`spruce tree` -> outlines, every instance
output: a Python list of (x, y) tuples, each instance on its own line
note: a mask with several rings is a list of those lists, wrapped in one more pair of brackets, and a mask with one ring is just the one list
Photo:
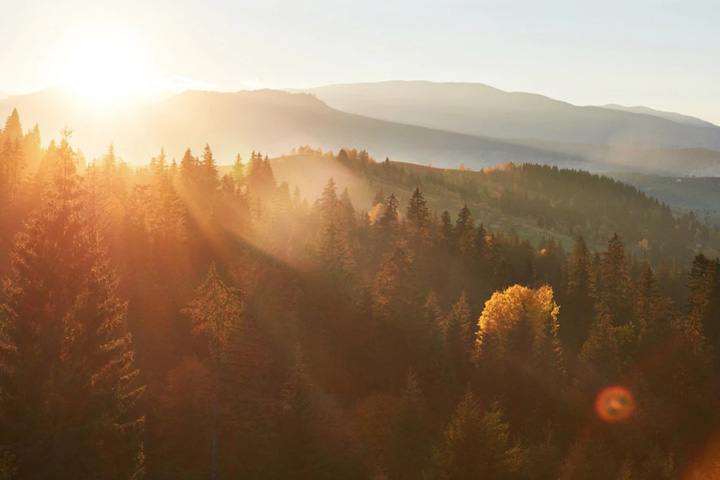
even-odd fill
[(138, 370), (134, 367), (131, 337), (126, 325), (126, 305), (116, 297), (117, 279), (110, 268), (98, 234), (85, 215), (83, 194), (66, 134), (52, 160), (53, 178), (45, 207), (31, 216), (25, 232), (17, 237), (12, 255), (12, 267), (4, 285), (6, 300), (0, 311), (0, 390), (0, 443), (9, 446), (18, 463), (19, 478), (38, 479), (80, 478), (139, 479), (143, 472), (142, 430), (144, 421), (134, 409), (142, 389), (137, 382)]
[(498, 405), (494, 405), (489, 409), (485, 409), (472, 393), (468, 392), (458, 405), (433, 455), (433, 465), (428, 477), (433, 480), (506, 479), (524, 478), (527, 473), (527, 450), (510, 442), (510, 426), (504, 419), (503, 413)]
[(195, 332), (205, 336), (207, 340), (209, 370), (211, 374), (213, 387), (212, 391), (211, 454), (211, 464), (208, 469), (211, 479), (217, 479), (220, 471), (220, 453), (221, 430), (227, 423), (227, 414), (223, 410), (227, 405), (228, 396), (232, 395), (233, 369), (238, 367), (237, 360), (233, 355), (232, 344), (237, 343), (244, 303), (238, 290), (225, 284), (220, 278), (214, 263), (210, 268), (204, 282), (197, 290), (194, 298), (184, 312), (190, 316)]
[(454, 242), (453, 227), (450, 214), (446, 211), (444, 211), (441, 216), (441, 222), (439, 228), (439, 239), (440, 243), (448, 252), (453, 250), (457, 244)]
[(458, 243), (459, 251), (467, 258), (474, 259), (475, 255), (476, 232), (473, 217), (466, 203), (459, 212), (454, 231), (454, 236)]
[(432, 446), (431, 442), (433, 430), (431, 413), (423, 397), (419, 381), (416, 374), (411, 371), (407, 375), (401, 396), (401, 401), (399, 405), (392, 425), (390, 425), (387, 468), (391, 478), (402, 480), (413, 480), (421, 478), (430, 458)]
[(413, 257), (404, 244), (398, 244), (391, 253), (387, 254), (373, 282), (373, 304), (375, 314), (380, 318), (396, 322), (412, 317), (416, 293), (414, 289), (413, 266)]
[(604, 311), (610, 316), (614, 325), (619, 326), (628, 324), (631, 320), (631, 284), (623, 244), (616, 232), (608, 243), (608, 247), (602, 259), (599, 272), (601, 293), (600, 300), (603, 304)]
[(329, 269), (341, 272), (347, 272), (353, 266), (353, 262), (349, 240), (349, 232), (347, 221), (349, 215), (347, 203), (343, 204), (337, 195), (337, 189), (334, 179), (330, 178), (318, 202), (322, 224), (319, 242), (319, 253), (323, 261)]
[(419, 188), (416, 188), (412, 195), (407, 207), (407, 216), (406, 214), (408, 228), (411, 235), (422, 238), (426, 237), (428, 234), (429, 222), (429, 211), (426, 200), (424, 198)]
[(579, 236), (576, 240), (571, 257), (567, 263), (567, 284), (565, 290), (565, 298), (560, 313), (559, 334), (564, 346), (573, 354), (577, 354), (587, 338), (594, 314), (594, 301), (592, 297), (591, 272), (591, 259), (583, 237)]
[(462, 386), (471, 379), (471, 369), (472, 365), (471, 361), (474, 353), (476, 334), (475, 330), (476, 324), (468, 303), (466, 293), (463, 291), (460, 297), (453, 306), (445, 321), (443, 330), (447, 346), (456, 375)]

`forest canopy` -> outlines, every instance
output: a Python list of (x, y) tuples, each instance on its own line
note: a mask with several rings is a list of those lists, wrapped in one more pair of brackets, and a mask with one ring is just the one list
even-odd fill
[(590, 173), (536, 165), (505, 165), (481, 171), (446, 170), (372, 159), (366, 151), (322, 152), (303, 147), (281, 160), (287, 164), (326, 161), (358, 180), (351, 187), (329, 177), (317, 197), (280, 178), (281, 162), (257, 152), (220, 167), (209, 144), (171, 160), (162, 150), (143, 167), (130, 168), (110, 145), (106, 154), (85, 164), (68, 131), (42, 149), (38, 126), (26, 132), (14, 111), (0, 132), (0, 345), (0, 478), (213, 479), (464, 479), (468, 478), (703, 479), (720, 475), (713, 441), (719, 426), (720, 324), (720, 235), (691, 213), (677, 212), (630, 186)]

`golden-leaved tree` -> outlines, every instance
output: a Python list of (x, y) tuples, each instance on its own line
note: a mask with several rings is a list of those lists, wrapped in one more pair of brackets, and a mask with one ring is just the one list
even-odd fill
[(545, 422), (554, 422), (553, 414), (558, 408), (558, 400), (563, 398), (564, 372), (562, 364), (562, 353), (558, 335), (558, 324), (557, 317), (559, 309), (553, 298), (553, 289), (547, 285), (534, 290), (517, 284), (501, 292), (495, 292), (487, 302), (479, 320), (479, 329), (476, 342), (479, 365), (490, 392), (506, 399), (505, 406), (510, 422), (527, 433), (542, 434)]

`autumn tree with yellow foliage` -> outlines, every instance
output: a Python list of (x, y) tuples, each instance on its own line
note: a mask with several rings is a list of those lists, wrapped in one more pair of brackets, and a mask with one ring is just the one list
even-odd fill
[[(512, 424), (518, 426), (528, 435), (542, 433), (544, 422), (553, 422), (552, 412), (557, 401), (562, 395), (565, 375), (562, 364), (562, 350), (558, 335), (558, 317), (559, 307), (554, 300), (552, 287), (545, 285), (535, 290), (518, 284), (496, 293), (487, 301), (479, 320), (479, 329), (476, 342), (477, 359), (485, 387), (492, 393), (505, 399), (506, 412)], [(533, 399), (530, 405), (527, 399)]]

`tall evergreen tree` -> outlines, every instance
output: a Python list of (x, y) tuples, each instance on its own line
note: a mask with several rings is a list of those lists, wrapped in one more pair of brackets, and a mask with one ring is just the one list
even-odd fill
[(711, 260), (699, 253), (694, 259), (692, 263), (688, 281), (687, 313), (702, 329), (706, 342), (713, 348), (720, 346), (720, 262), (717, 258)]
[(219, 176), (215, 160), (210, 147), (207, 143), (203, 151), (202, 159), (200, 163), (199, 193), (206, 210), (208, 210), (212, 204), (213, 197), (220, 184)]
[(439, 239), (440, 243), (444, 246), (447, 251), (451, 251), (455, 246), (453, 231), (453, 227), (450, 214), (446, 211), (444, 211), (441, 216), (441, 222), (439, 228)]
[(429, 211), (426, 200), (424, 198), (419, 188), (416, 188), (413, 193), (407, 207), (407, 224), (410, 234), (424, 239), (428, 235), (429, 221)]
[(591, 259), (584, 238), (580, 235), (576, 240), (571, 257), (567, 263), (567, 284), (565, 290), (565, 300), (560, 311), (559, 333), (564, 345), (568, 351), (577, 354), (587, 338), (594, 314), (594, 301), (592, 296)]
[(413, 277), (413, 256), (403, 244), (398, 244), (392, 252), (387, 254), (374, 280), (373, 289), (373, 304), (376, 315), (387, 320), (398, 321), (412, 316), (416, 293), (413, 287), (415, 279)]
[(354, 264), (350, 247), (349, 230), (347, 223), (348, 213), (347, 204), (343, 204), (337, 195), (337, 189), (334, 179), (330, 178), (318, 202), (322, 221), (322, 231), (320, 232), (319, 249), (320, 256), (329, 268), (338, 271), (348, 271)]
[(445, 321), (445, 324), (443, 329), (447, 347), (451, 357), (456, 376), (462, 385), (471, 380), (472, 359), (474, 354), (476, 334), (475, 329), (477, 323), (473, 317), (467, 299), (466, 293), (463, 291), (459, 299), (453, 306)]
[(458, 243), (459, 251), (467, 258), (474, 259), (475, 255), (476, 233), (473, 217), (467, 205), (465, 203), (460, 211), (459, 211), (455, 226), (454, 236)]
[(431, 412), (423, 396), (417, 376), (412, 371), (407, 374), (400, 401), (392, 426), (390, 425), (387, 466), (390, 477), (399, 480), (413, 480), (421, 478), (431, 455), (433, 429)]
[(137, 384), (138, 370), (134, 367), (131, 340), (126, 323), (126, 307), (116, 296), (117, 280), (109, 266), (97, 233), (88, 221), (71, 148), (66, 136), (55, 153), (53, 179), (46, 206), (31, 217), (26, 232), (18, 237), (13, 251), (11, 272), (4, 284), (6, 299), (0, 314), (0, 408), (3, 413), (0, 419), (0, 443), (8, 445), (18, 460), (20, 479), (96, 478), (121, 479), (141, 478), (144, 469), (142, 444), (143, 418), (133, 411), (142, 389)]
[(399, 224), (398, 205), (398, 201), (393, 193), (385, 199), (383, 211), (378, 221), (378, 225), (380, 229), (388, 234), (388, 235), (396, 230)]
[(458, 405), (433, 456), (433, 467), (428, 478), (440, 480), (464, 480), (474, 478), (510, 479), (523, 478), (527, 473), (527, 451), (521, 447), (512, 444), (510, 440), (510, 425), (504, 421), (502, 410), (496, 404), (490, 409), (484, 409), (478, 400), (469, 391)]
[(214, 263), (210, 268), (204, 282), (198, 289), (194, 298), (185, 311), (190, 317), (194, 327), (194, 331), (205, 336), (207, 340), (209, 367), (213, 382), (212, 404), (211, 464), (208, 469), (211, 479), (216, 480), (220, 474), (219, 444), (221, 436), (221, 429), (227, 425), (227, 415), (222, 408), (228, 406), (228, 398), (234, 393), (232, 387), (234, 382), (233, 369), (238, 367), (238, 359), (233, 356), (233, 345), (238, 339), (244, 303), (238, 290), (225, 284), (220, 278)]
[(628, 324), (631, 320), (631, 284), (623, 244), (616, 232), (609, 241), (607, 250), (603, 256), (599, 274), (602, 308), (610, 317), (614, 325), (620, 326)]

